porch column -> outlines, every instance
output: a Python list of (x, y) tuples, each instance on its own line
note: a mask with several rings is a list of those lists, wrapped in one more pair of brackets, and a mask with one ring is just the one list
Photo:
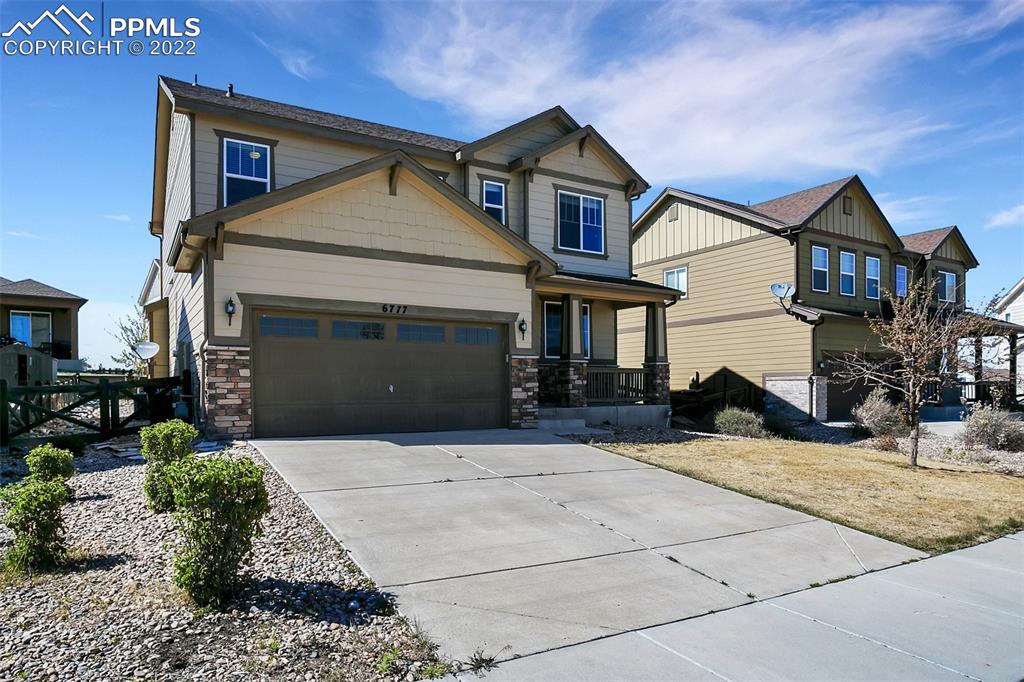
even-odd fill
[(562, 315), (560, 365), (558, 369), (558, 389), (560, 405), (564, 407), (582, 407), (587, 405), (587, 366), (583, 337), (582, 298), (577, 295), (565, 294), (561, 297)]
[(664, 303), (647, 303), (646, 308), (645, 331), (645, 351), (644, 366), (647, 376), (645, 403), (650, 404), (670, 404), (670, 378), (667, 351), (667, 340), (666, 307)]
[(1008, 336), (1009, 350), (1008, 367), (1009, 377), (1010, 399), (1011, 403), (1016, 404), (1018, 391), (1018, 368), (1017, 364), (1018, 352), (1018, 334), (1012, 333)]
[(977, 382), (982, 380), (983, 366), (983, 359), (982, 352), (983, 340), (980, 336), (974, 339), (974, 381)]

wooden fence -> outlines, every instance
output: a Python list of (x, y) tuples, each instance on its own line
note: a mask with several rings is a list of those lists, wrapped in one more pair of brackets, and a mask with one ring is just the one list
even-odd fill
[[(95, 384), (50, 385), (40, 386), (9, 386), (6, 381), (0, 379), (0, 448), (7, 448), (16, 438), (33, 438), (32, 431), (51, 422), (60, 422), (71, 427), (61, 433), (76, 433), (101, 439), (132, 431), (138, 428), (140, 422), (152, 423), (173, 417), (173, 390), (180, 388), (183, 397), (191, 397), (191, 382), (189, 374), (181, 377), (113, 382), (102, 380)], [(122, 402), (127, 402), (131, 405), (122, 413)]]
[(587, 404), (625, 404), (642, 402), (645, 398), (647, 392), (648, 372), (644, 369), (593, 366), (588, 367), (587, 376)]

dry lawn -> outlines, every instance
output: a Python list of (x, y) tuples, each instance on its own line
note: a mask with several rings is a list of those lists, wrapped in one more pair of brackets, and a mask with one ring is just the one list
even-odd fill
[(928, 468), (910, 469), (901, 455), (831, 445), (780, 440), (705, 440), (676, 443), (646, 444), (615, 444), (604, 446), (614, 452), (688, 476), (827, 519), (928, 552), (939, 552), (972, 545), (1024, 528), (1024, 478), (930, 463)]

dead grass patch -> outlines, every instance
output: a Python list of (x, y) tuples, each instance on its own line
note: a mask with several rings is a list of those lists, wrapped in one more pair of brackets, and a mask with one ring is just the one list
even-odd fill
[(776, 503), (929, 552), (941, 552), (972, 545), (1024, 528), (1024, 478), (988, 472), (963, 470), (931, 462), (929, 468), (910, 469), (901, 455), (824, 444), (774, 440), (719, 440), (706, 439), (680, 443), (607, 445), (607, 449), (634, 459), (765, 500)]

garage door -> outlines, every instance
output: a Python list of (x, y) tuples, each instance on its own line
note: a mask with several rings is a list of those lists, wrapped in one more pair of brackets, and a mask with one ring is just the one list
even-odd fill
[(319, 315), (261, 311), (257, 312), (253, 348), (253, 402), (255, 434), (264, 437), (423, 431), (506, 427), (508, 422), (506, 340), (503, 325), (351, 315)]

